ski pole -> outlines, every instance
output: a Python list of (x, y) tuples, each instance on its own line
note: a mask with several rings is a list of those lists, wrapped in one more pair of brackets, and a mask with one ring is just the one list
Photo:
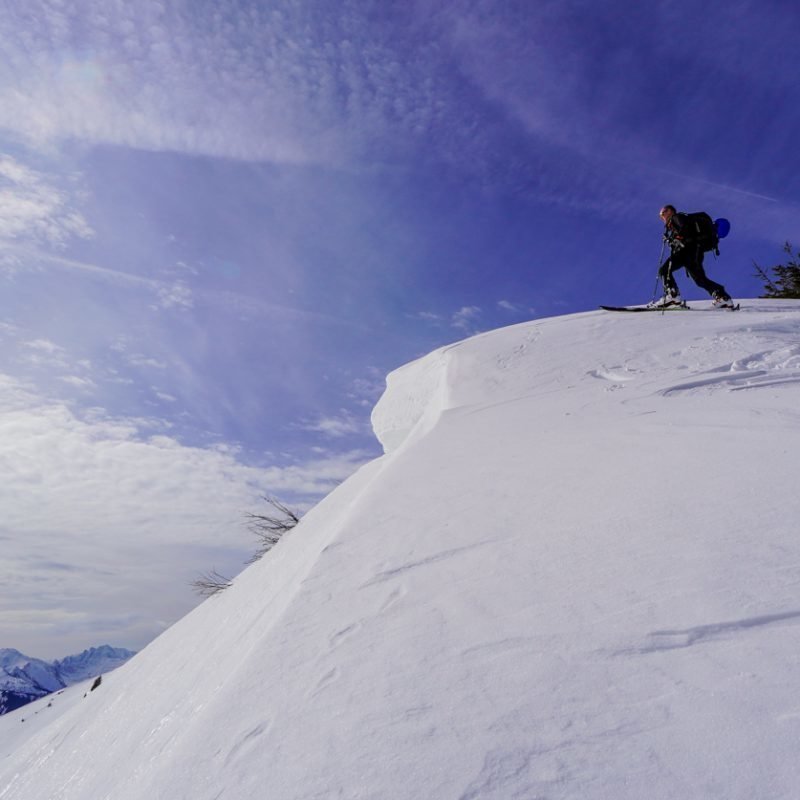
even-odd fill
[(664, 296), (663, 294), (664, 301), (662, 309), (662, 316), (666, 310), (666, 306), (668, 289), (667, 287), (671, 284), (672, 278), (672, 261), (670, 257), (669, 261), (669, 265), (666, 272), (666, 278), (664, 282)]
[[(660, 277), (660, 269), (663, 257), (663, 253), (666, 245), (666, 240), (662, 238), (662, 245), (659, 257), (658, 264), (658, 269), (653, 294), (652, 302), (655, 302), (656, 298), (656, 294)], [(665, 287), (665, 293), (666, 291), (666, 285)]]

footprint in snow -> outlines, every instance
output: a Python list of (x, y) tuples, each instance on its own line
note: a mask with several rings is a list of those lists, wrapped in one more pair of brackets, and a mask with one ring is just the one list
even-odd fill
[(623, 383), (635, 380), (635, 375), (625, 367), (620, 365), (611, 367), (606, 367), (602, 364), (598, 369), (592, 370), (587, 373), (589, 376), (614, 383)]
[(361, 627), (360, 622), (356, 622), (343, 628), (338, 631), (331, 636), (329, 641), (330, 649), (333, 650), (347, 638)]
[(225, 760), (226, 765), (239, 756), (242, 751), (249, 752), (255, 744), (255, 741), (270, 728), (270, 721), (264, 721), (247, 732), (238, 738), (236, 744), (232, 747)]
[(337, 681), (340, 675), (340, 670), (336, 667), (335, 667), (326, 673), (319, 679), (314, 687), (305, 695), (310, 699), (314, 698), (332, 684)]

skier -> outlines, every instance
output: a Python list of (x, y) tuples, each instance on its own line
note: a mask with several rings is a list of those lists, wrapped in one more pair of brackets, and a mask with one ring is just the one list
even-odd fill
[(683, 304), (678, 287), (673, 275), (675, 270), (685, 268), (688, 275), (698, 286), (706, 290), (712, 297), (713, 305), (720, 307), (733, 307), (732, 301), (724, 287), (708, 278), (703, 267), (704, 251), (701, 243), (689, 224), (687, 215), (677, 211), (673, 205), (664, 205), (659, 214), (665, 225), (664, 241), (670, 245), (671, 255), (661, 266), (658, 273), (665, 290), (663, 297), (649, 305), (655, 307), (666, 307)]

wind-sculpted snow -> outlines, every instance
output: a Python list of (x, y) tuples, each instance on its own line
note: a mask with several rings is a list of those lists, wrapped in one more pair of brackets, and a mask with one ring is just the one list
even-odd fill
[[(415, 438), (431, 430), (445, 411), (467, 405), (489, 401), (497, 395), (499, 386), (505, 381), (507, 390), (515, 391), (514, 377), (523, 377), (513, 369), (528, 353), (531, 345), (540, 335), (536, 326), (523, 325), (497, 331), (444, 347), (393, 372), (387, 378), (387, 390), (376, 405), (372, 415), (373, 430), (387, 453), (394, 451), (413, 433)], [(473, 347), (478, 340), (487, 346), (485, 350)]]
[(666, 389), (664, 394), (703, 389), (707, 390), (726, 389), (733, 391), (770, 387), (782, 384), (796, 383), (800, 382), (800, 345), (795, 344), (771, 350), (750, 354), (708, 371), (708, 375)]
[(800, 786), (798, 677), (800, 554), (797, 455), (800, 450), (800, 302), (745, 301), (740, 312), (620, 315), (598, 312), (531, 322), (479, 336), (437, 351), (392, 373), (372, 420), (387, 453), (342, 484), (267, 555), (237, 578), (232, 588), (202, 605), (0, 763), (0, 800), (134, 800), (167, 798), (269, 800), (469, 800), (688, 800), (791, 800)]
[(417, 426), (422, 427), (426, 421), (432, 426), (447, 404), (447, 368), (451, 346), (435, 351), (427, 356), (393, 372), (387, 378), (387, 390), (374, 409), (372, 415), (372, 427), (377, 438), (387, 454), (397, 449)]

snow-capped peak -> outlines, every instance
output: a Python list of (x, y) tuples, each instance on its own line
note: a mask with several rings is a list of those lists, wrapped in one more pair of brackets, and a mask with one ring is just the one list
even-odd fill
[(79, 654), (70, 656), (54, 662), (54, 666), (67, 685), (79, 682), (91, 677), (111, 671), (120, 666), (132, 657), (135, 652), (122, 648), (115, 648), (108, 645), (90, 648)]
[(108, 672), (120, 666), (134, 655), (132, 651), (103, 645), (63, 659), (50, 662), (27, 656), (17, 650), (7, 648), (0, 651), (0, 714), (32, 700), (97, 675)]

